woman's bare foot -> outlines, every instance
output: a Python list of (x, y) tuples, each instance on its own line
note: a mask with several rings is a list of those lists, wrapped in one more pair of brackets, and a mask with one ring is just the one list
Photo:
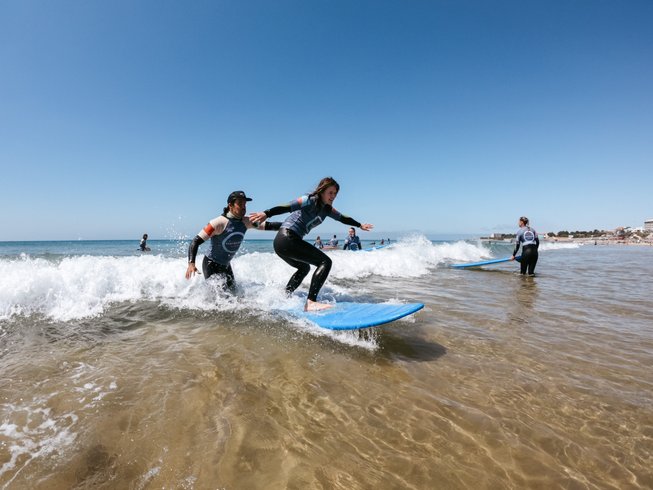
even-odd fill
[(315, 302), (311, 300), (307, 300), (306, 305), (305, 303), (304, 311), (318, 311), (328, 309), (332, 307), (333, 305), (331, 304)]

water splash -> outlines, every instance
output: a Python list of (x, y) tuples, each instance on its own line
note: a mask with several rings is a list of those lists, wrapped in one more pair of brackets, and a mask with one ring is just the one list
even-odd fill
[[(294, 270), (272, 252), (252, 252), (237, 256), (232, 263), (239, 289), (236, 297), (222, 293), (218, 283), (212, 280), (206, 281), (200, 274), (189, 281), (185, 280), (186, 259), (182, 257), (167, 257), (162, 255), (114, 256), (72, 256), (52, 260), (42, 257), (33, 258), (24, 254), (17, 258), (0, 260), (0, 321), (17, 316), (42, 315), (52, 320), (65, 321), (101, 315), (110, 305), (122, 302), (155, 301), (172, 308), (206, 311), (234, 311), (284, 309), (296, 306), (287, 302), (304, 300), (298, 297), (288, 299), (283, 292), (286, 283)], [(462, 241), (453, 243), (433, 243), (425, 237), (417, 235), (392, 244), (392, 246), (369, 252), (355, 252), (336, 250), (328, 253), (334, 262), (329, 281), (323, 291), (327, 298), (338, 300), (355, 298), (361, 281), (372, 276), (397, 279), (424, 276), (453, 261), (477, 260), (491, 256), (490, 250), (481, 245)], [(310, 276), (305, 281), (307, 287)]]

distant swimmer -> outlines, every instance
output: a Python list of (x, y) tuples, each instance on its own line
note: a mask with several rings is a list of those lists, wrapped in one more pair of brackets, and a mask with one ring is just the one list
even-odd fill
[(151, 251), (151, 250), (147, 245), (148, 234), (146, 233), (145, 233), (142, 238), (140, 242), (139, 249), (144, 252), (147, 251)]
[(321, 240), (320, 236), (317, 236), (317, 237), (313, 245), (317, 248), (319, 249), (323, 249), (324, 247), (323, 243)]
[(350, 250), (354, 251), (357, 250), (361, 250), (360, 238), (356, 235), (355, 230), (352, 226), (348, 231), (348, 236), (345, 240), (343, 250)]
[(241, 245), (247, 230), (253, 228), (261, 228), (267, 230), (279, 230), (281, 222), (274, 223), (265, 221), (254, 223), (246, 216), (246, 202), (252, 200), (242, 191), (235, 191), (228, 195), (227, 207), (223, 208), (223, 213), (209, 222), (193, 239), (188, 249), (188, 266), (185, 276), (188, 280), (198, 271), (195, 264), (197, 253), (200, 245), (207, 240), (211, 239), (211, 247), (203, 259), (202, 270), (206, 279), (215, 274), (222, 276), (225, 280), (225, 285), (230, 289), (234, 288), (234, 274), (230, 263)]
[(338, 240), (336, 235), (334, 234), (332, 239), (328, 242), (328, 246), (331, 247), (337, 247), (339, 243), (339, 240)]
[(310, 265), (315, 265), (316, 269), (311, 280), (307, 301), (304, 307), (305, 311), (314, 311), (328, 308), (332, 305), (317, 302), (317, 296), (329, 273), (332, 265), (331, 259), (322, 251), (312, 246), (303, 239), (312, 229), (322, 223), (327, 216), (345, 224), (358, 227), (366, 231), (373, 229), (373, 224), (362, 224), (355, 220), (338, 212), (332, 205), (339, 191), (339, 185), (332, 177), (324, 177), (314, 191), (287, 204), (281, 205), (250, 215), (253, 222), (261, 222), (270, 217), (289, 212), (290, 216), (284, 221), (274, 240), (274, 249), (278, 256), (297, 270), (290, 279), (285, 288), (288, 295), (292, 294), (299, 286), (310, 271)]
[(529, 220), (526, 216), (519, 217), (519, 226), (520, 228), (517, 233), (515, 248), (512, 255), (511, 260), (515, 260), (515, 257), (521, 244), (522, 247), (521, 268), (521, 274), (533, 275), (538, 258), (539, 238), (537, 232), (529, 226)]

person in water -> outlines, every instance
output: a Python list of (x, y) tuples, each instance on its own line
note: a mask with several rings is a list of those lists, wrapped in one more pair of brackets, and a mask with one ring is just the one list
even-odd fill
[(337, 247), (339, 243), (339, 240), (338, 240), (336, 235), (334, 234), (332, 239), (329, 241), (327, 245), (330, 247)]
[(360, 239), (355, 232), (355, 228), (350, 227), (348, 234), (348, 236), (345, 240), (343, 250), (361, 250), (361, 246)]
[(148, 234), (146, 232), (141, 239), (139, 247), (140, 251), (149, 251), (151, 250), (147, 245)]
[(538, 258), (539, 238), (536, 231), (529, 226), (529, 220), (526, 216), (519, 217), (519, 229), (516, 236), (516, 244), (512, 255), (511, 260), (515, 260), (515, 257), (521, 245), (522, 246), (521, 269), (521, 274), (534, 275), (534, 271)]
[(195, 262), (199, 246), (207, 240), (211, 239), (211, 247), (203, 259), (202, 270), (206, 280), (212, 275), (218, 274), (224, 278), (226, 287), (234, 289), (234, 274), (230, 262), (240, 247), (247, 229), (256, 228), (270, 230), (278, 230), (281, 225), (280, 221), (275, 223), (264, 221), (252, 223), (246, 215), (246, 201), (253, 201), (242, 191), (234, 191), (228, 195), (227, 204), (220, 216), (213, 219), (194, 237), (189, 246), (188, 255), (188, 264), (185, 276), (188, 280), (198, 271), (196, 267)]
[(293, 293), (310, 271), (310, 265), (316, 266), (310, 285), (307, 301), (304, 307), (305, 311), (314, 311), (328, 308), (332, 305), (317, 302), (317, 296), (329, 273), (333, 262), (326, 254), (303, 239), (312, 229), (323, 222), (326, 217), (330, 217), (345, 224), (358, 227), (366, 231), (373, 229), (373, 224), (362, 224), (352, 218), (339, 213), (332, 205), (339, 191), (339, 185), (332, 177), (325, 177), (320, 182), (317, 187), (312, 193), (302, 196), (287, 204), (277, 206), (264, 211), (251, 214), (250, 218), (253, 223), (260, 223), (270, 217), (290, 212), (290, 216), (284, 221), (273, 242), (274, 249), (278, 256), (297, 270), (290, 279), (285, 288), (288, 295)]
[(317, 237), (313, 245), (319, 249), (323, 249), (324, 247), (323, 243), (321, 240), (320, 236), (317, 236)]

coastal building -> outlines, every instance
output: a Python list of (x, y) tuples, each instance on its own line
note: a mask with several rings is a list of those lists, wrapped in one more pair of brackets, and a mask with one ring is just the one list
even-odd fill
[(653, 231), (653, 219), (648, 219), (650, 220), (645, 220), (644, 225), (644, 230), (649, 231)]

